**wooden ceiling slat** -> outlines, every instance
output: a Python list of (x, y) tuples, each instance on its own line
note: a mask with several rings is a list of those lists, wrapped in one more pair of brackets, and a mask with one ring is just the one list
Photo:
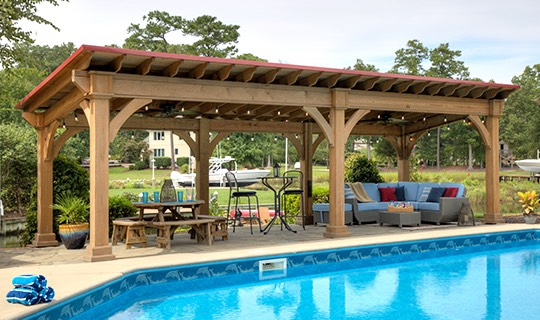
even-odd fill
[(427, 93), (432, 96), (437, 95), (441, 89), (445, 84), (446, 83), (437, 83), (428, 87), (426, 90)]
[(466, 96), (471, 92), (474, 87), (472, 86), (467, 86), (459, 88), (456, 92), (457, 95), (462, 98)]
[(380, 91), (382, 92), (386, 92), (390, 90), (397, 80), (395, 79), (390, 79), (376, 84), (375, 87), (376, 88)]
[(408, 81), (404, 81), (398, 84), (396, 84), (396, 90), (398, 93), (402, 93), (408, 90), (408, 89), (414, 82), (414, 80), (410, 80)]
[(497, 88), (493, 88), (488, 90), (484, 93), (484, 98), (489, 100), (495, 98), (499, 92), (499, 89)]
[(441, 91), (442, 95), (447, 96), (447, 97), (453, 95), (459, 87), (459, 85), (455, 85), (451, 84), (453, 85), (447, 85), (441, 89)]

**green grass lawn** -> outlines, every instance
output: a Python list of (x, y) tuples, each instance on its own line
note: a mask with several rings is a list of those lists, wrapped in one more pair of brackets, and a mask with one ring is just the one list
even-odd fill
[[(444, 168), (438, 171), (432, 169), (413, 173), (417, 181), (448, 182), (461, 182), (467, 187), (467, 194), (475, 215), (482, 216), (485, 209), (485, 171), (452, 171)], [(169, 178), (170, 170), (154, 170), (155, 180), (152, 188), (152, 170), (131, 170), (118, 167), (111, 168), (109, 177), (110, 183), (109, 196), (122, 194), (126, 192), (137, 195), (143, 191), (148, 191), (150, 195), (155, 191), (160, 191), (163, 180)], [(520, 208), (517, 202), (517, 191), (536, 190), (540, 193), (540, 184), (527, 181), (514, 181), (512, 182), (502, 182), (500, 186), (501, 212), (513, 214), (520, 212)], [(273, 205), (273, 193), (261, 184), (258, 183), (245, 188), (257, 191), (260, 204), (267, 206)], [(328, 187), (328, 169), (324, 167), (313, 167), (313, 187)], [(219, 204), (223, 207), (227, 205), (229, 192), (229, 188), (210, 188), (210, 194), (218, 193)], [(397, 170), (383, 169), (380, 173), (386, 182), (397, 182)], [(500, 174), (512, 175), (524, 175), (523, 171), (504, 171)]]

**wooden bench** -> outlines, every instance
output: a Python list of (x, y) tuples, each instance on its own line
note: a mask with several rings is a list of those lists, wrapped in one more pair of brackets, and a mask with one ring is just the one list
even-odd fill
[(120, 241), (125, 240), (126, 249), (130, 249), (134, 244), (140, 244), (142, 248), (147, 246), (147, 238), (145, 232), (145, 227), (146, 223), (143, 221), (134, 221), (123, 219), (113, 220), (113, 227), (112, 240), (111, 238), (112, 245), (116, 245)]
[(198, 243), (206, 242), (208, 245), (212, 245), (212, 241), (213, 239), (211, 229), (212, 224), (214, 223), (214, 219), (188, 219), (184, 220), (179, 220), (160, 222), (152, 222), (149, 226), (157, 228), (157, 245), (161, 248), (165, 247), (170, 250), (171, 246), (171, 240), (175, 230), (181, 226), (191, 226), (196, 233)]
[(227, 218), (219, 216), (213, 216), (203, 215), (201, 214), (197, 216), (201, 219), (210, 219), (214, 220), (210, 229), (212, 233), (212, 239), (216, 241), (216, 237), (221, 237), (221, 239), (225, 240), (229, 240), (229, 233), (227, 230)]

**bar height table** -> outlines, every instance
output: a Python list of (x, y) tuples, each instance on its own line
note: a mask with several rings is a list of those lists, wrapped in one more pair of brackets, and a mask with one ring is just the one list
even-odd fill
[[(281, 194), (283, 190), (292, 184), (294, 177), (271, 177), (265, 177), (261, 178), (262, 183), (271, 190), (273, 191), (274, 195), (274, 216), (263, 230), (264, 234), (268, 233), (277, 219), (279, 218), (282, 224), (282, 230), (284, 225), (287, 230), (288, 230), (294, 233), (298, 231), (293, 230), (283, 217), (281, 210)], [(278, 188), (274, 187), (275, 183), (276, 184), (282, 185)], [(274, 182), (274, 185), (271, 183)]]

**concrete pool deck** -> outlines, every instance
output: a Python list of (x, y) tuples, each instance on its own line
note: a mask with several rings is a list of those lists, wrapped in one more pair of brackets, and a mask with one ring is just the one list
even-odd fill
[(520, 230), (540, 229), (540, 225), (511, 224), (484, 225), (460, 227), (453, 225), (435, 226), (426, 224), (416, 228), (399, 228), (395, 226), (387, 226), (381, 227), (377, 224), (349, 226), (351, 236), (346, 238), (330, 239), (323, 237), (325, 227), (307, 226), (305, 231), (299, 226), (292, 226), (299, 232), (295, 234), (286, 230), (281, 231), (279, 225), (274, 226), (268, 235), (258, 233), (251, 235), (248, 226), (237, 228), (235, 234), (229, 228), (229, 240), (224, 241), (217, 239), (212, 246), (197, 243), (189, 238), (187, 233), (176, 234), (171, 250), (156, 248), (155, 236), (150, 235), (148, 247), (127, 249), (123, 243), (113, 246), (113, 252), (116, 256), (116, 260), (90, 263), (83, 260), (84, 250), (66, 250), (63, 246), (48, 248), (0, 248), (0, 293), (5, 294), (12, 289), (11, 278), (21, 274), (42, 274), (47, 278), (49, 287), (54, 288), (56, 294), (52, 303), (27, 306), (8, 303), (4, 298), (0, 303), (1, 319), (19, 319), (29, 314), (54, 305), (66, 299), (120, 277), (127, 273), (142, 269), (234, 259), (346, 247), (407, 241), (435, 238)]

